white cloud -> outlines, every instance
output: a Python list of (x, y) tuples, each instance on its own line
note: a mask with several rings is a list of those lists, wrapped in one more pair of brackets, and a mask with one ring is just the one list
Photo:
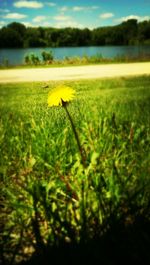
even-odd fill
[(74, 6), (73, 9), (73, 11), (78, 11), (76, 12), (80, 11), (85, 10), (85, 7), (79, 6)]
[(95, 10), (99, 8), (99, 6), (75, 6), (71, 7), (67, 6), (63, 6), (60, 8), (59, 9), (60, 12), (72, 11), (76, 12), (85, 11), (90, 11)]
[(77, 28), (83, 28), (85, 27), (81, 24), (75, 21), (69, 20), (67, 21), (62, 21), (55, 24), (54, 27), (59, 28), (64, 28), (68, 27)]
[(51, 27), (53, 25), (49, 22), (45, 22), (41, 24), (43, 25), (41, 26), (46, 27)]
[(65, 21), (70, 19), (72, 17), (63, 15), (59, 15), (54, 17), (53, 16), (54, 20), (61, 21)]
[(68, 11), (70, 9), (66, 6), (62, 7), (59, 9), (62, 13), (63, 12)]
[(36, 16), (32, 21), (36, 23), (44, 21), (46, 18), (46, 16)]
[(76, 12), (82, 11), (93, 10), (100, 8), (97, 6), (75, 6), (71, 9)]
[(102, 15), (101, 13), (99, 17), (102, 19), (106, 19), (114, 17), (114, 14), (112, 13), (103, 13)]
[(32, 23), (28, 22), (20, 22), (23, 24), (27, 27), (35, 27)]
[(5, 19), (21, 19), (27, 17), (27, 15), (18, 13), (9, 13), (6, 15), (2, 17)]
[(140, 23), (141, 21), (150, 20), (150, 16), (141, 16), (139, 19)]
[(5, 22), (4, 21), (0, 21), (0, 28), (4, 26), (5, 24)]
[(32, 24), (32, 22), (22, 21), (21, 23), (25, 25), (27, 27), (34, 27), (34, 28), (42, 26), (43, 27), (50, 27), (51, 25), (51, 23), (49, 22), (44, 22), (46, 21), (42, 22), (44, 21), (38, 23), (37, 21), (35, 24), (34, 20)]
[(150, 16), (144, 16), (132, 15), (128, 15), (130, 16), (123, 17), (116, 19), (115, 18), (115, 22), (124, 22), (131, 19), (135, 19), (139, 21), (140, 22), (146, 20), (150, 20)]
[(4, 9), (0, 8), (0, 12), (4, 13), (2, 12), (7, 13), (10, 11), (8, 9)]
[(34, 9), (38, 8), (42, 8), (43, 7), (43, 3), (36, 1), (29, 1), (25, 0), (21, 0), (16, 2), (13, 4), (16, 8), (23, 8), (21, 7), (30, 8), (36, 8)]
[(91, 9), (94, 10), (99, 8), (99, 6), (92, 6)]
[(51, 7), (57, 6), (56, 5), (56, 3), (52, 2), (45, 2), (45, 4)]

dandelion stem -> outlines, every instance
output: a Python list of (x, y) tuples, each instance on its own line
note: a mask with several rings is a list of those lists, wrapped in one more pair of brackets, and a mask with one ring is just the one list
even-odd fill
[(67, 114), (69, 120), (71, 124), (72, 129), (77, 143), (78, 147), (81, 157), (81, 161), (84, 167), (86, 167), (85, 162), (86, 161), (85, 152), (81, 145), (79, 137), (73, 121), (71, 116), (68, 110), (66, 104), (67, 106), (66, 102), (64, 102), (61, 98), (62, 102), (62, 105), (64, 108)]

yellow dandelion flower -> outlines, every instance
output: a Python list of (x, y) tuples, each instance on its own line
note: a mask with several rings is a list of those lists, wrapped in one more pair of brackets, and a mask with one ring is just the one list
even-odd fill
[(73, 88), (65, 86), (58, 86), (60, 87), (56, 87), (53, 91), (49, 93), (48, 98), (48, 106), (52, 107), (53, 106), (57, 106), (61, 105), (62, 107), (62, 103), (65, 102), (65, 103), (70, 101), (73, 100), (73, 99), (75, 95), (75, 90)]

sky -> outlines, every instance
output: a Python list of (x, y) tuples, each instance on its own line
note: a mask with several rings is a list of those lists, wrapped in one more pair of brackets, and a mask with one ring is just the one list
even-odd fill
[(61, 28), (68, 27), (87, 28), (91, 29), (104, 26), (110, 26), (118, 24), (129, 19), (135, 18), (139, 21), (150, 20), (150, 0), (49, 0), (0, 0), (0, 28), (14, 21), (22, 23), (26, 26), (31, 26), (36, 27), (40, 26)]

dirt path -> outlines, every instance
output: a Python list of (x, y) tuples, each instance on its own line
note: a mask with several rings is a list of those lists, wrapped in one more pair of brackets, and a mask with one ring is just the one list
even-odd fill
[(150, 74), (150, 62), (145, 62), (143, 63), (133, 63), (117, 64), (113, 64), (80, 66), (65, 67), (47, 68), (40, 68), (22, 69), (18, 69), (0, 70), (0, 83), (17, 82), (39, 81), (62, 80), (70, 80), (98, 78), (116, 77), (123, 76), (130, 76), (139, 75)]

